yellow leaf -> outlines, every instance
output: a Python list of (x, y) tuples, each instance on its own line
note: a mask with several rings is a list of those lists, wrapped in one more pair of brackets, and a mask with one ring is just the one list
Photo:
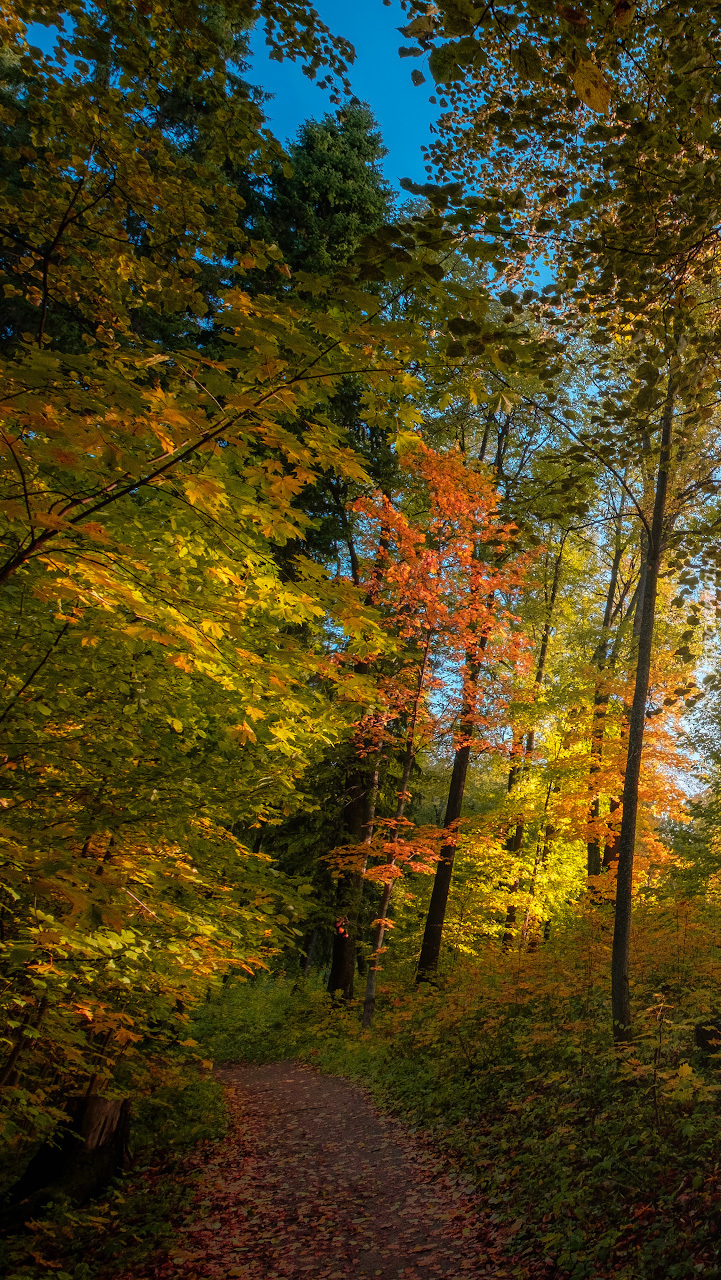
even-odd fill
[(574, 86), (578, 95), (589, 108), (595, 112), (604, 113), (608, 110), (611, 94), (611, 86), (601, 69), (589, 60), (583, 60), (579, 65), (573, 77)]
[(177, 717), (169, 720), (171, 727), (178, 733), (183, 733), (183, 725), (181, 721)]
[(213, 637), (219, 638), (223, 636), (223, 627), (215, 621), (211, 619), (203, 619), (201, 622), (201, 627), (204, 633)]
[(400, 430), (396, 436), (395, 443), (397, 451), (400, 454), (409, 451), (417, 450), (420, 445), (419, 437), (414, 431)]
[(106, 543), (110, 541), (109, 537), (103, 526), (96, 522), (86, 522), (80, 526), (81, 530), (85, 535), (98, 541)]

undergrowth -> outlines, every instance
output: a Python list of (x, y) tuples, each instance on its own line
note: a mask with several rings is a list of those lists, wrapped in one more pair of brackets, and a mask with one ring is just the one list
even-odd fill
[[(426, 1134), (475, 1180), (482, 1214), (502, 1237), (519, 1279), (544, 1273), (560, 1277), (665, 1280), (702, 1275), (707, 1280), (719, 1278), (721, 1095), (718, 1058), (694, 1046), (694, 1025), (708, 1025), (714, 1014), (721, 970), (715, 914), (673, 907), (655, 923), (639, 918), (635, 940), (634, 1037), (622, 1050), (613, 1048), (608, 1015), (609, 934), (592, 914), (533, 951), (500, 952), (497, 946), (420, 989), (384, 974), (375, 1023), (370, 1033), (360, 1031), (360, 1002), (331, 1002), (319, 976), (307, 980), (282, 976), (232, 981), (194, 1017), (193, 1035), (215, 1064), (293, 1059), (356, 1079), (373, 1091), (378, 1101)], [(10, 1280), (34, 1280), (51, 1272), (61, 1280), (103, 1280), (168, 1240), (194, 1188), (178, 1176), (177, 1152), (222, 1134), (225, 1121), (220, 1087), (208, 1078), (195, 1080), (184, 1090), (162, 1088), (138, 1109), (135, 1121), (136, 1166), (103, 1201), (81, 1212), (60, 1205), (24, 1239), (10, 1245)]]
[(721, 1275), (718, 1253), (721, 1128), (718, 1062), (694, 1047), (694, 1024), (708, 1022), (718, 984), (718, 958), (708, 916), (692, 920), (686, 915), (639, 931), (636, 938), (633, 1041), (617, 1052), (610, 1036), (607, 981), (609, 939), (590, 920), (535, 951), (503, 956), (496, 949), (437, 984), (412, 991), (388, 980), (372, 1033), (360, 1033), (360, 1004), (335, 1006), (316, 983), (280, 980), (236, 984), (199, 1016), (196, 1033), (217, 1060), (268, 1061), (286, 1056), (359, 1079), (407, 1120), (427, 1131), (473, 1176), (491, 1224), (501, 1224), (522, 1276), (546, 1259), (556, 1275), (644, 1280), (702, 1275), (710, 1280)]

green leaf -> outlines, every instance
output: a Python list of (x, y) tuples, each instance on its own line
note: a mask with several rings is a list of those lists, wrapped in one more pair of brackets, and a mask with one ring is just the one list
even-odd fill
[(429, 69), (436, 83), (450, 83), (458, 77), (459, 67), (454, 44), (446, 44), (437, 47), (431, 53), (429, 59)]
[(543, 75), (543, 65), (540, 57), (535, 47), (527, 41), (524, 41), (510, 52), (508, 60), (523, 80), (534, 82), (541, 80)]

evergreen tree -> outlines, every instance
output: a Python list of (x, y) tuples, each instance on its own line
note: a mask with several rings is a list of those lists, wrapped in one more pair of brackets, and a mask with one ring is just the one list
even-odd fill
[(376, 230), (389, 216), (392, 204), (392, 193), (380, 170), (380, 161), (387, 154), (375, 119), (368, 105), (351, 98), (335, 115), (328, 114), (320, 121), (308, 120), (300, 128), (297, 139), (289, 149), (292, 175), (277, 162), (273, 168), (263, 215), (265, 239), (277, 242), (290, 268), (323, 274), (348, 261), (355, 252), (364, 236)]

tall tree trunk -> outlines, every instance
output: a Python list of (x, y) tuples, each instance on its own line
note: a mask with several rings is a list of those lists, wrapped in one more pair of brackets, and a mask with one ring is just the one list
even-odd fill
[(638, 793), (650, 674), (658, 581), (664, 546), (665, 521), (673, 432), (674, 389), (670, 380), (662, 419), (660, 450), (651, 528), (648, 532), (648, 553), (639, 630), (634, 693), (629, 724), (628, 746), (623, 794), (623, 810), (618, 850), (618, 870), (612, 958), (612, 1013), (614, 1038), (620, 1042), (629, 1039), (631, 1020), (629, 980), (629, 963), (634, 853), (638, 806)]
[(534, 702), (544, 679), (549, 643), (552, 629), (553, 615), (560, 585), (565, 543), (569, 532), (565, 530), (562, 535), (558, 553), (556, 557), (550, 590), (546, 599), (546, 614), (534, 681)]
[[(339, 878), (337, 909), (338, 913), (333, 937), (331, 967), (327, 988), (330, 995), (340, 991), (345, 999), (353, 999), (356, 959), (356, 936), (364, 883), (363, 870)], [(351, 821), (346, 821), (346, 829), (353, 843), (369, 846), (372, 841), (378, 785), (378, 766), (367, 782), (359, 765), (357, 774), (360, 779), (348, 806)], [(365, 607), (373, 605), (380, 584), (389, 546), (388, 526), (382, 524), (369, 586), (364, 599)], [(348, 548), (354, 585), (361, 587), (359, 563), (346, 508), (334, 490), (335, 500), (341, 512)], [(368, 663), (361, 661), (354, 664), (355, 674), (364, 675), (368, 670)]]
[[(461, 816), (475, 723), (474, 718), (475, 691), (481, 664), (467, 653), (465, 664), (470, 695), (462, 713), (460, 743), (455, 753), (443, 828), (453, 830), (453, 837), (442, 846), (435, 875), (416, 974), (416, 982), (428, 980), (437, 969), (458, 837), (457, 824)], [(497, 483), (504, 479), (503, 462), (510, 435), (511, 415), (507, 414), (504, 423), (498, 425), (496, 453), (493, 467)], [(482, 654), (487, 647), (488, 636), (484, 635), (479, 642), (478, 653)], [(484, 457), (487, 444), (486, 437), (483, 447)]]
[[(525, 749), (522, 736), (514, 735), (507, 785), (507, 794), (511, 794), (522, 774), (525, 762), (533, 749), (533, 730), (526, 736)], [(510, 950), (517, 916), (517, 907), (510, 896), (517, 892), (520, 884), (520, 876), (509, 886), (509, 900), (507, 907), (501, 946), (503, 951)], [(506, 852), (513, 855), (519, 852), (523, 843), (525, 824), (523, 820), (519, 819), (506, 838), (505, 845)]]
[[(514, 936), (514, 932), (517, 916), (517, 904), (511, 899), (508, 903), (506, 910), (506, 915), (501, 945), (504, 952), (510, 950)], [(519, 852), (522, 846), (525, 827), (523, 822), (519, 820), (513, 832), (506, 841), (506, 848), (509, 853), (514, 854)], [(520, 876), (510, 886), (510, 895), (517, 893), (520, 885)]]
[(311, 931), (307, 939), (305, 946), (305, 956), (302, 965), (302, 975), (307, 978), (309, 976), (316, 942), (318, 937), (318, 928), (316, 925)]
[[(403, 817), (409, 793), (408, 788), (416, 752), (415, 741), (418, 717), (427, 668), (431, 637), (429, 632), (426, 639), (407, 738), (402, 777), (395, 815), (395, 825), (390, 842), (391, 846), (387, 855), (387, 866), (392, 867), (395, 862), (394, 846), (398, 838), (398, 826)], [(392, 877), (384, 886), (368, 970), (362, 1023), (363, 1029), (369, 1029), (374, 1015), (377, 990), (377, 977), (387, 923), (387, 916), (394, 883)]]
[[(332, 996), (340, 991), (344, 999), (353, 999), (356, 961), (356, 940), (358, 929), (358, 922), (364, 882), (362, 869), (340, 877), (338, 899), (338, 914), (334, 933), (331, 966), (327, 989)], [(356, 837), (357, 843), (369, 847), (373, 836), (379, 772), (376, 765), (369, 782), (351, 801), (352, 817), (349, 826), (351, 837)]]
[[(564, 549), (568, 531), (564, 531), (555, 563), (550, 590), (546, 594), (546, 615), (536, 667), (532, 699), (535, 704), (541, 689), (545, 674), (554, 611), (560, 584)], [(526, 737), (525, 758), (521, 759), (519, 753), (512, 749), (512, 762), (509, 770), (508, 793), (512, 792), (524, 768), (531, 762), (535, 745), (535, 731), (532, 727)], [(517, 905), (509, 900), (502, 940), (502, 950), (507, 951), (511, 947), (517, 916)], [(506, 851), (512, 854), (518, 853), (522, 847), (525, 827), (523, 820), (519, 820), (506, 841)], [(510, 894), (517, 892), (520, 882), (520, 876), (510, 885)]]
[[(602, 850), (599, 835), (594, 835), (587, 843), (587, 875), (591, 877), (599, 875), (601, 871)], [(594, 774), (600, 771), (600, 761), (603, 744), (603, 729), (592, 743), (592, 760), (589, 779), (589, 788), (593, 791), (595, 787)], [(592, 823), (596, 823), (600, 816), (600, 796), (595, 794), (591, 803), (589, 816)], [(597, 705), (594, 699), (594, 714)], [(594, 754), (599, 763), (594, 762)]]
[[(440, 955), (442, 936), (458, 837), (457, 825), (461, 815), (475, 724), (474, 714), (475, 692), (479, 671), (479, 664), (469, 658), (467, 662), (469, 696), (463, 708), (460, 730), (460, 743), (455, 753), (444, 822), (444, 829), (451, 829), (453, 834), (442, 846), (436, 870), (416, 975), (416, 982), (428, 980), (437, 969)], [(486, 636), (480, 644), (485, 648)]]
[[(620, 830), (615, 830), (605, 846), (603, 854), (602, 869), (606, 872), (618, 859)], [(612, 817), (621, 807), (621, 801), (614, 797), (611, 797), (609, 805), (609, 817)]]
[[(530, 899), (535, 897), (539, 870), (546, 865), (550, 854), (551, 844), (556, 834), (556, 829), (551, 821), (546, 820), (543, 839), (539, 835), (529, 893)], [(537, 933), (529, 937), (530, 927), (530, 902), (525, 913), (522, 931), (523, 942), (527, 945), (529, 951), (535, 950), (538, 943), (538, 937)], [(548, 786), (544, 808), (546, 814), (554, 786), (553, 782)], [(558, 790), (558, 783), (554, 787)]]
[[(601, 769), (608, 699), (608, 694), (604, 674), (608, 666), (608, 642), (614, 610), (614, 604), (623, 550), (621, 538), (623, 511), (623, 502), (616, 518), (616, 532), (614, 554), (607, 592), (600, 639), (594, 654), (594, 660), (598, 673), (595, 684), (589, 775), (589, 787), (591, 798), (589, 817), (592, 822), (596, 822), (600, 816), (600, 798), (598, 794), (596, 778)], [(587, 875), (592, 876), (600, 875), (602, 851), (598, 835), (594, 835), (587, 843)]]

